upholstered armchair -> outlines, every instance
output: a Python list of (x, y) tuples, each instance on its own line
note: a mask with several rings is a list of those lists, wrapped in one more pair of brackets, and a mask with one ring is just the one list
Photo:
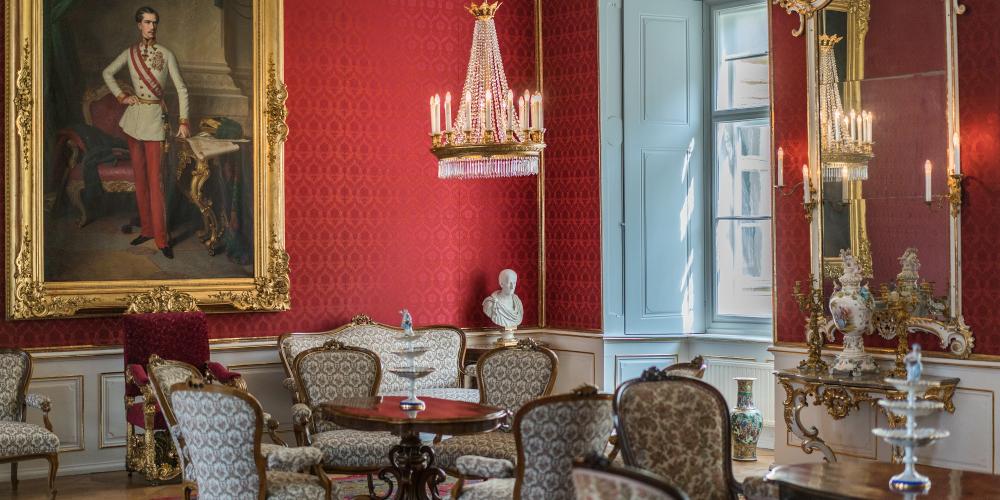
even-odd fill
[(683, 492), (654, 474), (639, 469), (612, 465), (611, 461), (602, 455), (598, 454), (576, 460), (573, 465), (572, 477), (577, 500), (601, 500), (608, 499), (631, 500), (687, 500), (688, 496)]
[[(171, 431), (176, 428), (177, 422), (170, 399), (170, 388), (176, 384), (203, 377), (199, 370), (191, 365), (180, 361), (170, 360), (165, 360), (154, 354), (150, 358), (146, 368), (147, 374), (157, 402), (168, 427)], [(174, 432), (170, 432), (179, 468), (181, 472), (182, 481), (193, 484), (197, 483), (190, 460), (183, 443)], [(285, 444), (277, 434), (278, 421), (265, 411), (263, 415), (265, 429), (274, 444), (261, 443), (261, 451), (266, 457), (280, 448), (284, 448)]]
[[(170, 391), (171, 406), (178, 423), (173, 431), (184, 446), (193, 474), (197, 479), (197, 485), (184, 481), (184, 497), (189, 500), (196, 486), (199, 500), (257, 499), (288, 500), (329, 500), (342, 497), (319, 466), (323, 453), (312, 447), (278, 449), (265, 457), (261, 450), (264, 416), (257, 399), (243, 391), (230, 387), (192, 380), (185, 383), (175, 384)], [(312, 474), (300, 473), (308, 469)]]
[(454, 497), (466, 500), (499, 499), (527, 499), (572, 500), (575, 496), (571, 473), (574, 459), (603, 451), (613, 426), (611, 395), (599, 393), (595, 386), (583, 386), (568, 394), (545, 397), (524, 404), (514, 417), (513, 430), (517, 452), (516, 464), (508, 460), (474, 456), (461, 456), (456, 462), (457, 469), (464, 477), (483, 477), (492, 479), (463, 487), (461, 481), (456, 487), (459, 491)]
[[(477, 363), (477, 374), (482, 404), (506, 409), (513, 416), (525, 403), (550, 394), (555, 381), (558, 368), (558, 359), (554, 352), (529, 339), (521, 339), (517, 345), (494, 349), (484, 354)], [(457, 458), (464, 455), (473, 455), (516, 462), (518, 455), (509, 423), (496, 432), (456, 436), (446, 439), (435, 446), (436, 463), (451, 474), (461, 477), (455, 466)]]
[[(223, 365), (209, 360), (207, 323), (202, 311), (139, 314), (123, 315), (126, 394), (125, 399), (127, 427), (126, 470), (142, 472), (147, 480), (154, 482), (175, 478), (181, 471), (165, 419), (156, 401), (155, 393), (147, 372), (146, 361), (155, 354), (164, 359), (177, 360), (198, 368), (202, 374), (208, 374), (223, 383), (245, 390), (245, 383), (238, 373), (228, 371)], [(136, 434), (135, 427), (143, 430), (142, 434)]]
[[(698, 355), (693, 358), (688, 362), (681, 362), (670, 365), (662, 369), (662, 373), (672, 375), (685, 376), (702, 379), (707, 368), (707, 364), (702, 356)], [(614, 447), (607, 457), (611, 460), (615, 460), (618, 457), (621, 447), (616, 435), (613, 435), (610, 440), (610, 444)]]
[[(120, 127), (119, 122), (127, 107), (116, 99), (105, 84), (85, 91), (82, 106), (85, 124), (59, 130), (57, 134), (57, 163), (66, 170), (62, 172), (65, 183), (65, 191), (69, 200), (80, 212), (79, 226), (83, 226), (91, 220), (92, 214), (90, 203), (93, 194), (116, 192), (135, 192), (134, 175), (127, 148), (127, 137)], [(131, 86), (123, 82), (118, 82), (122, 89), (132, 95)]]
[(691, 377), (675, 375), (651, 367), (639, 378), (626, 381), (617, 389), (614, 403), (617, 420), (617, 433), (626, 465), (640, 468), (658, 475), (695, 498), (709, 500), (735, 500), (742, 491), (733, 475), (730, 457), (731, 444), (728, 407), (721, 393), (708, 383)]
[[(29, 354), (19, 349), (0, 349), (0, 463), (11, 463), (11, 488), (16, 491), (18, 485), (17, 468), (19, 461), (45, 458), (49, 463), (49, 471), (48, 484), (51, 494), (55, 496), (54, 482), (58, 467), (58, 455), (59, 439), (52, 431), (49, 415), (51, 404), (47, 396), (26, 393), (32, 371), (32, 362)], [(44, 427), (25, 422), (28, 406), (42, 411)]]
[(293, 418), (297, 435), (303, 436), (305, 443), (318, 449), (323, 453), (322, 465), (327, 472), (344, 473), (367, 473), (369, 491), (373, 498), (379, 497), (375, 494), (372, 474), (388, 464), (389, 450), (399, 442), (399, 438), (387, 432), (362, 431), (343, 428), (321, 418), (321, 412), (315, 409), (324, 402), (339, 398), (376, 396), (381, 378), (381, 368), (378, 356), (370, 350), (348, 346), (337, 340), (329, 340), (321, 347), (309, 349), (297, 355), (293, 364), (293, 375), (304, 402), (293, 405)]

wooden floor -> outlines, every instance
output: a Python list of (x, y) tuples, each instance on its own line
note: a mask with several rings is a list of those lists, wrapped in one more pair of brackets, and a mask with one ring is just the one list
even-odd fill
[[(165, 498), (179, 498), (182, 494), (182, 488), (177, 484), (170, 484), (159, 486), (151, 486), (138, 473), (129, 478), (125, 472), (109, 472), (105, 473), (58, 477), (56, 483), (58, 500), (148, 500)], [(0, 498), (23, 499), (47, 499), (46, 479), (21, 480), (18, 493), (10, 492), (10, 483), (0, 483)], [(752, 475), (760, 476), (766, 473), (774, 458), (770, 450), (758, 450), (758, 462), (733, 462), (734, 474), (739, 482), (745, 477)]]

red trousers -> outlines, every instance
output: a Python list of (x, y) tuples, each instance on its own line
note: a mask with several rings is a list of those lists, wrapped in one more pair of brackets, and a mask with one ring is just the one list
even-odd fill
[(169, 246), (169, 237), (165, 220), (165, 208), (161, 177), (162, 141), (140, 141), (129, 137), (128, 142), (131, 161), (134, 173), (136, 188), (136, 198), (141, 226), (141, 235), (147, 237), (154, 238), (158, 248), (164, 248)]

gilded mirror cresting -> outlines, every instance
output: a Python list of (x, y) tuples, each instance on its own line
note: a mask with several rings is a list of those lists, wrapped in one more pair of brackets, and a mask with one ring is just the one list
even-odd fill
[(162, 310), (199, 308), (208, 311), (269, 311), (289, 309), (288, 258), (284, 242), (283, 147), (287, 134), (283, 67), (282, 0), (211, 2), (195, 0), (6, 0), (6, 225), (6, 318), (36, 319)]
[[(907, 331), (934, 334), (942, 348), (954, 356), (967, 357), (973, 353), (974, 338), (961, 313), (961, 164), (959, 150), (956, 17), (966, 10), (957, 0), (932, 1), (917, 3), (892, 0), (771, 0), (775, 4), (800, 17), (801, 26), (791, 34), (806, 36), (809, 97), (809, 185), (816, 188), (817, 203), (803, 205), (810, 224), (812, 286), (824, 303), (842, 267), (839, 251), (850, 251), (856, 258), (873, 292), (886, 283), (890, 290), (911, 290), (918, 299), (906, 319)], [(916, 50), (909, 39), (890, 28), (889, 23), (903, 23), (922, 34), (924, 49)], [(835, 326), (828, 313), (817, 324), (824, 337), (832, 340)], [(922, 55), (908, 67), (903, 49)], [(851, 138), (852, 148), (839, 148), (832, 142), (845, 140), (840, 134)], [(893, 332), (876, 323), (874, 330), (889, 339)], [(813, 340), (810, 334), (810, 354), (813, 358)], [(907, 97), (908, 85), (916, 92)]]

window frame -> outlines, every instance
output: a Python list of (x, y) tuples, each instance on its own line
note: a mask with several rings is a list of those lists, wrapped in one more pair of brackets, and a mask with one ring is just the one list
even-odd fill
[[(762, 257), (772, 259), (771, 276), (771, 298), (768, 302), (773, 304), (774, 284), (774, 227), (773, 220), (774, 200), (772, 195), (770, 213), (766, 216), (717, 216), (718, 161), (716, 150), (718, 125), (727, 123), (762, 120), (767, 122), (769, 133), (771, 129), (771, 78), (770, 41), (768, 45), (769, 100), (767, 106), (718, 110), (717, 105), (717, 72), (720, 62), (717, 46), (717, 16), (720, 11), (750, 6), (762, 6), (766, 10), (769, 4), (766, 0), (705, 0), (704, 20), (705, 80), (705, 94), (711, 97), (705, 100), (704, 113), (705, 172), (706, 176), (705, 188), (706, 252), (706, 286), (708, 291), (705, 303), (706, 333), (731, 335), (768, 336), (772, 334), (773, 306), (766, 317), (717, 314), (719, 288), (716, 282), (718, 254), (716, 240), (719, 221), (755, 220), (766, 221), (770, 225), (771, 253)], [(767, 189), (771, 189), (773, 165), (768, 166)], [(755, 57), (764, 53), (739, 53), (740, 58)], [(775, 146), (768, 141), (771, 150)], [(770, 150), (765, 154), (771, 158)]]

